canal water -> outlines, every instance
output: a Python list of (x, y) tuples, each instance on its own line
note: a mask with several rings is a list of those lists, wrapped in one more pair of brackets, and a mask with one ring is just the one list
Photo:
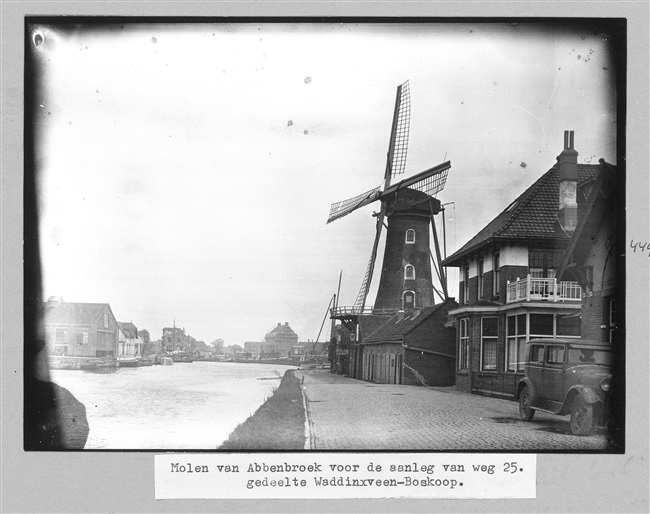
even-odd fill
[(90, 430), (85, 449), (215, 449), (227, 438), (234, 428), (257, 410), (279, 385), (278, 373), (282, 376), (289, 367), (284, 365), (201, 361), (190, 363), (177, 363), (171, 366), (154, 366), (134, 368), (119, 368), (115, 373), (99, 374), (76, 370), (51, 370), (51, 381), (69, 390), (85, 406)]

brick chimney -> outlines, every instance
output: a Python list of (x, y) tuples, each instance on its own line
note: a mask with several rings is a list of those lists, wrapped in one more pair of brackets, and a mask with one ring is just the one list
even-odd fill
[(574, 131), (564, 131), (564, 149), (561, 154), (557, 157), (559, 172), (559, 207), (558, 218), (561, 226), (565, 232), (572, 234), (576, 227), (577, 223), (577, 159), (578, 153), (574, 148)]

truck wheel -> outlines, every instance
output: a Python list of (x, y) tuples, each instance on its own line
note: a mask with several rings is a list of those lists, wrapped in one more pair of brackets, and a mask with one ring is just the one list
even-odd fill
[(574, 399), (572, 405), (570, 419), (571, 432), (575, 435), (585, 435), (589, 433), (591, 429), (593, 420), (593, 406), (585, 401), (581, 395), (577, 395)]
[(524, 386), (520, 394), (519, 401), (519, 408), (520, 418), (524, 421), (530, 421), (533, 419), (535, 412), (531, 407), (531, 397), (529, 389), (527, 386)]

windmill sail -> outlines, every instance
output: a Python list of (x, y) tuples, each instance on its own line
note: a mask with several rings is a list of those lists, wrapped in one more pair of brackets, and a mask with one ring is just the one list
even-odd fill
[(387, 174), (394, 178), (396, 176), (404, 173), (406, 164), (410, 125), (410, 119), (411, 111), (409, 82), (407, 81), (398, 87), (391, 140), (389, 146), (387, 169)]
[(382, 198), (392, 194), (401, 189), (408, 188), (417, 190), (430, 196), (434, 196), (444, 188), (451, 164), (450, 160), (439, 165), (419, 173), (388, 188), (381, 194)]
[(343, 201), (334, 203), (331, 206), (329, 215), (327, 221), (328, 224), (335, 220), (345, 216), (350, 213), (359, 208), (375, 201), (379, 198), (380, 190), (379, 186), (364, 193)]

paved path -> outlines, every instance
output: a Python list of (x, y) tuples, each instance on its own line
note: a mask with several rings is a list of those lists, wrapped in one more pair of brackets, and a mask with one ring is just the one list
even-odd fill
[(570, 434), (568, 418), (537, 412), (532, 423), (519, 420), (517, 402), (462, 393), (449, 388), (432, 388), (371, 383), (331, 374), (323, 370), (299, 370), (295, 376), (302, 378), (310, 426), (311, 450), (506, 450), (510, 451), (533, 450), (600, 450), (606, 447), (606, 438), (602, 429), (594, 429), (590, 435), (581, 437)]

